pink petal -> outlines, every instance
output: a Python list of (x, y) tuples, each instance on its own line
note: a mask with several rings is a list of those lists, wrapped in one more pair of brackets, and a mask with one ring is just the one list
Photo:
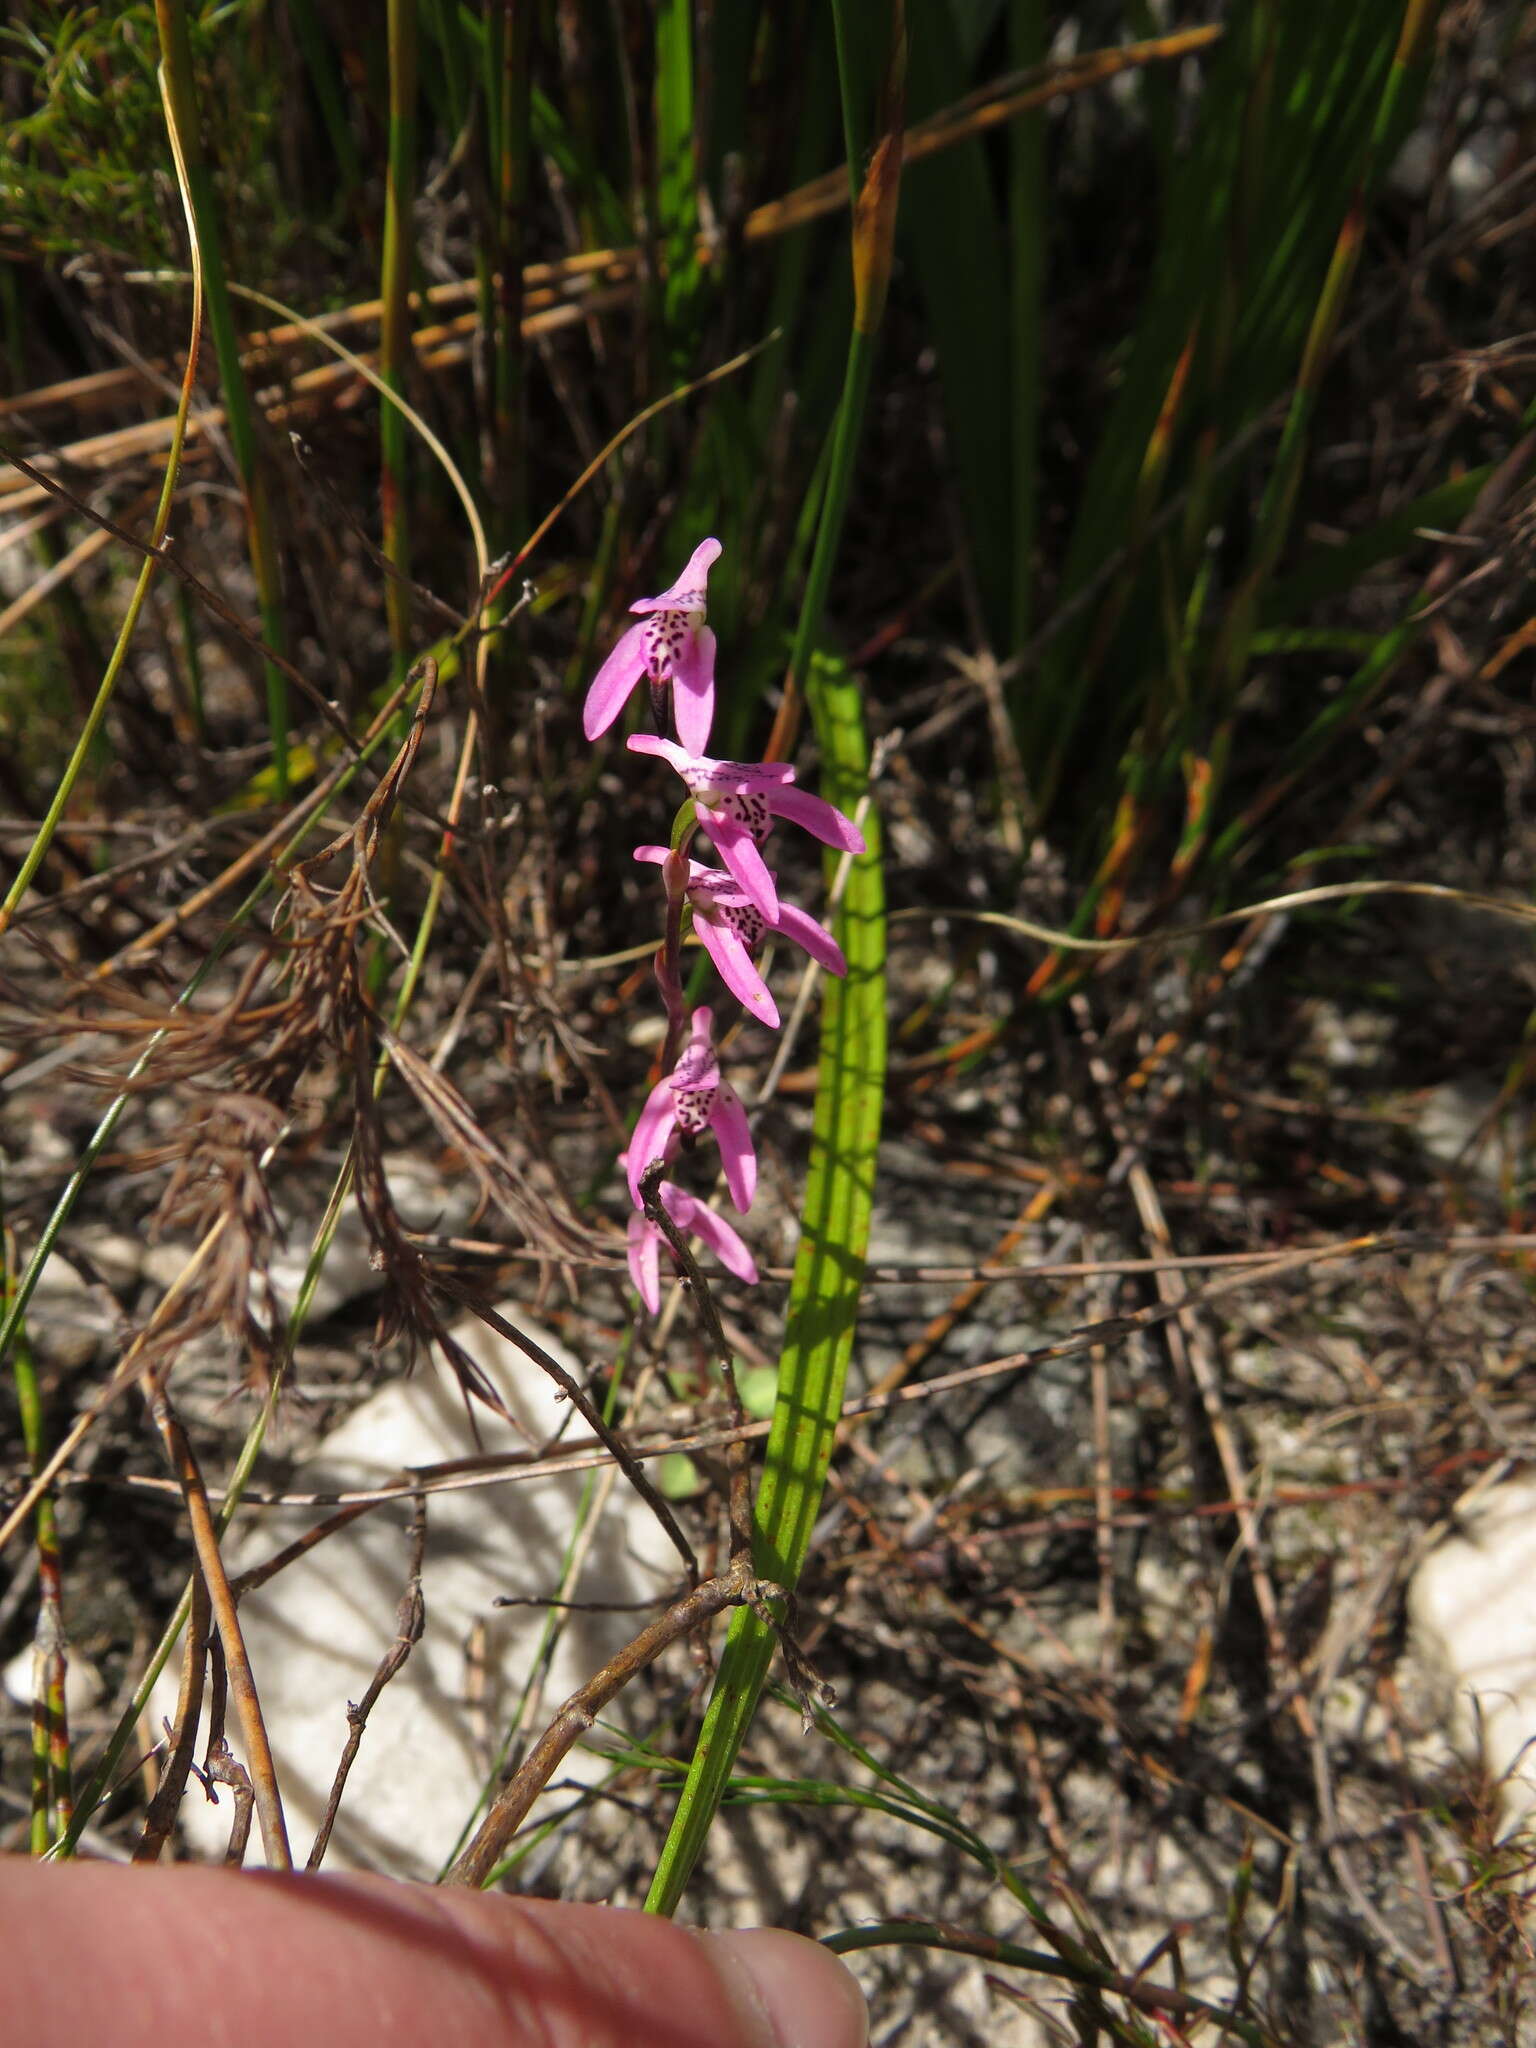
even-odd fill
[[(667, 761), (685, 780), (691, 772), (714, 765), (690, 754), (678, 744), (659, 735), (644, 733), (630, 735), (627, 745), (631, 751), (656, 755)], [(643, 630), (637, 627), (629, 630), (637, 633)]]
[(661, 1232), (638, 1212), (632, 1212), (629, 1219), (627, 1256), (629, 1269), (634, 1284), (647, 1310), (653, 1315), (659, 1312), (660, 1299), (658, 1247)]
[(702, 626), (687, 635), (673, 672), (673, 714), (680, 741), (694, 755), (702, 757), (709, 741), (713, 715), (715, 690), (714, 679), (716, 636), (707, 626)]
[(691, 862), (689, 890), (696, 902), (700, 900), (707, 904), (725, 907), (742, 907), (748, 905), (749, 900), (731, 875), (723, 870), (711, 868), (702, 863)]
[(776, 925), (778, 916), (778, 897), (772, 877), (747, 827), (703, 809), (701, 815), (722, 859), (746, 897), (772, 923)]
[(726, 1269), (748, 1284), (757, 1284), (758, 1272), (750, 1251), (732, 1226), (709, 1207), (690, 1198), (692, 1213), (685, 1226), (715, 1254)]
[(667, 859), (670, 849), (664, 845), (648, 844), (635, 847), (632, 855), (635, 860), (659, 865)]
[(760, 763), (710, 761), (706, 763), (714, 772), (713, 779), (717, 787), (750, 794), (776, 788), (796, 782), (796, 771), (792, 764), (778, 762)]
[(679, 1054), (667, 1084), (674, 1092), (681, 1091), (712, 1090), (719, 1085), (720, 1077), (712, 1036), (712, 1010), (707, 1006), (698, 1006), (692, 1014), (689, 1042)]
[(823, 799), (798, 789), (776, 790), (770, 798), (771, 809), (775, 815), (802, 827), (824, 843), (850, 853), (861, 854), (867, 849), (863, 837), (844, 814)]
[(776, 1005), (739, 934), (726, 924), (716, 922), (709, 916), (701, 915), (695, 918), (695, 931), (728, 987), (762, 1023), (771, 1028), (778, 1028), (780, 1019)]
[(667, 1143), (676, 1124), (676, 1104), (668, 1079), (663, 1079), (651, 1091), (637, 1121), (628, 1146), (626, 1166), (628, 1184), (636, 1209), (643, 1209), (639, 1185), (643, 1173), (655, 1160), (665, 1157)]
[(835, 975), (845, 976), (847, 971), (846, 961), (841, 949), (832, 934), (800, 908), (781, 900), (777, 930), (804, 949), (812, 958)]
[(730, 1198), (738, 1211), (744, 1213), (750, 1208), (755, 1192), (757, 1173), (757, 1162), (745, 1111), (733, 1088), (727, 1083), (721, 1082), (710, 1118), (718, 1143)]
[(583, 711), (583, 727), (587, 740), (595, 740), (615, 721), (644, 672), (643, 625), (635, 625), (626, 630), (602, 665), (589, 688)]
[(684, 571), (668, 590), (654, 597), (637, 600), (629, 609), (634, 613), (647, 613), (666, 610), (692, 610), (702, 612), (705, 606), (709, 570), (722, 553), (722, 545), (718, 539), (710, 537), (701, 542), (694, 550)]

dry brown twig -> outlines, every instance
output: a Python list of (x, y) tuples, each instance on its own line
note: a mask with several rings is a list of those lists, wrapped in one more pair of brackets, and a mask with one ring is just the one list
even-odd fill
[(656, 1517), (679, 1554), (692, 1583), (697, 1583), (700, 1576), (696, 1555), (670, 1507), (643, 1472), (636, 1458), (607, 1424), (586, 1390), (549, 1352), (499, 1313), (445, 1276), (439, 1276), (438, 1285), (506, 1341), (540, 1366), (560, 1389), (560, 1393), (586, 1421), (596, 1437)]
[(228, 1576), (220, 1553), (218, 1532), (195, 1453), (168, 1399), (161, 1376), (146, 1374), (146, 1392), (153, 1420), (183, 1494), (196, 1552), (198, 1569), (206, 1588), (249, 1765), (252, 1788), (268, 1866), (284, 1871), (293, 1867), (285, 1820), (269, 1742)]
[(358, 1753), (370, 1714), (384, 1688), (404, 1666), (425, 1628), (426, 1612), (421, 1583), (427, 1532), (427, 1506), (424, 1494), (414, 1498), (409, 1535), (410, 1552), (407, 1587), (397, 1607), (395, 1636), (386, 1649), (360, 1701), (347, 1705), (348, 1735), (305, 1867), (307, 1872), (318, 1871), (326, 1851), (350, 1771)]
[[(169, 1727), (169, 1749), (133, 1855), (133, 1862), (156, 1862), (169, 1838), (191, 1773), (204, 1696), (212, 1615), (206, 1582), (194, 1571), (191, 1584), (191, 1601), (183, 1648), (182, 1671), (175, 1722)], [(232, 1584), (232, 1591), (238, 1600), (238, 1588)]]
[(734, 1556), (725, 1572), (695, 1585), (564, 1703), (514, 1776), (493, 1801), (474, 1837), (448, 1872), (445, 1883), (463, 1886), (485, 1886), (557, 1766), (619, 1692), (669, 1647), (731, 1607), (747, 1603), (763, 1611), (774, 1598), (783, 1598), (782, 1590), (756, 1578), (748, 1552)]
[[(406, 1497), (418, 1490), (455, 1491), (599, 1468), (611, 1463), (613, 1454), (598, 1442), (583, 1439), (548, 1457), (517, 1453), (470, 1457), (416, 1470), (396, 1484), (363, 1490), (266, 1494), (248, 1488), (241, 1497), (251, 1507), (361, 1509)], [(1089, 1352), (1098, 1345), (1155, 1327), (1179, 1311), (1171, 1304), (1156, 1302), (1078, 1327), (1052, 1343), (957, 1369), (883, 1394), (852, 1398), (843, 1403), (844, 1424), (864, 1415), (927, 1400), (991, 1379), (1019, 1374), (1055, 1360)], [(1264, 1255), (1261, 1265), (1233, 1271), (1184, 1303), (1186, 1309), (1203, 1307), (1252, 1285), (1257, 1278), (1270, 1278), (1350, 1257), (1395, 1255), (1416, 1245), (1423, 1233), (1387, 1233), (1299, 1251)], [(666, 1436), (653, 1442), (625, 1444), (627, 1455), (636, 1460), (723, 1448), (738, 1436), (750, 1442), (767, 1436), (771, 1425), (767, 1420)], [(1512, 1235), (1475, 1241), (1480, 1250), (1536, 1250), (1536, 1236)], [(164, 1491), (169, 1482), (137, 1476), (117, 1483), (148, 1491)], [(59, 1478), (67, 1457), (50, 1463), (49, 1476)], [(1433, 1246), (1444, 1249), (1444, 1237), (1429, 1233)], [(86, 1473), (79, 1483), (97, 1483)], [(1212, 1512), (1231, 1512), (1225, 1503)]]
[(243, 1866), (255, 1804), (255, 1792), (249, 1775), (234, 1757), (225, 1738), (221, 1735), (208, 1746), (202, 1773), (209, 1784), (223, 1784), (231, 1790), (234, 1802), (234, 1813), (224, 1859), (226, 1866), (236, 1868)]

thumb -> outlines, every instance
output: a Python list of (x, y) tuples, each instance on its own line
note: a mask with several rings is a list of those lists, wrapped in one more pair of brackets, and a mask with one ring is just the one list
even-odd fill
[(75, 2048), (80, 2041), (111, 2039), (115, 2048), (212, 2048), (255, 2040), (325, 2043), (325, 2048), (416, 2048), (423, 2039), (475, 2044), (475, 2048), (864, 2048), (864, 2004), (850, 1973), (819, 1945), (776, 1930), (704, 1936), (640, 1912), (391, 1883), (382, 1879), (249, 1875), (190, 1866), (146, 1870), (95, 1863), (46, 1866), (0, 1858), (0, 1922), (7, 1930), (6, 2032), (36, 2048)]

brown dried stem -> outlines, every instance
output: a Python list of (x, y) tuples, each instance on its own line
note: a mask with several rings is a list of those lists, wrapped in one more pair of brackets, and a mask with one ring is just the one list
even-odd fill
[(427, 1531), (426, 1495), (418, 1493), (414, 1498), (410, 1528), (410, 1556), (407, 1587), (397, 1607), (395, 1636), (385, 1651), (362, 1698), (347, 1706), (348, 1735), (331, 1787), (327, 1803), (305, 1865), (306, 1872), (317, 1872), (323, 1860), (351, 1768), (357, 1756), (370, 1713), (382, 1691), (404, 1665), (425, 1628), (426, 1609), (421, 1586), (421, 1579)]
[(171, 1733), (170, 1749), (131, 1859), (136, 1863), (156, 1863), (171, 1832), (191, 1772), (205, 1688), (212, 1611), (207, 1586), (200, 1572), (194, 1572), (176, 1717)]
[(682, 922), (688, 874), (687, 839), (681, 847), (670, 852), (661, 869), (666, 896), (666, 917), (663, 943), (654, 960), (654, 975), (667, 1012), (667, 1030), (659, 1063), (662, 1073), (670, 1072), (676, 1060), (678, 1046), (688, 1030), (681, 970)]
[(291, 1870), (292, 1860), (270, 1747), (229, 1581), (220, 1553), (217, 1528), (195, 1453), (160, 1381), (150, 1378), (146, 1387), (151, 1414), (183, 1493), (199, 1566), (210, 1599), (214, 1623), (224, 1655), (241, 1734), (248, 1758), (266, 1862), (274, 1869)]
[(682, 1558), (692, 1583), (698, 1584), (700, 1576), (696, 1555), (666, 1501), (648, 1479), (633, 1454), (603, 1419), (601, 1412), (583, 1388), (549, 1353), (495, 1310), (478, 1301), (446, 1276), (439, 1276), (438, 1285), (498, 1334), (538, 1364), (554, 1381), (621, 1468), (626, 1478), (654, 1513)]
[(209, 1640), (208, 1651), (211, 1674), (208, 1740), (203, 1764), (198, 1774), (209, 1799), (217, 1803), (213, 1785), (224, 1784), (233, 1791), (234, 1809), (224, 1860), (227, 1867), (243, 1866), (254, 1808), (254, 1790), (249, 1775), (233, 1756), (226, 1738), (228, 1691), (227, 1667), (217, 1635)]
[(696, 1585), (637, 1637), (566, 1701), (515, 1774), (494, 1801), (472, 1840), (447, 1873), (446, 1884), (480, 1887), (488, 1882), (533, 1804), (566, 1754), (620, 1691), (672, 1644), (730, 1607), (750, 1602), (755, 1608), (783, 1595), (780, 1589), (755, 1579), (749, 1553), (735, 1554), (726, 1572)]
[(230, 1787), (234, 1801), (234, 1813), (224, 1860), (227, 1867), (239, 1868), (244, 1862), (255, 1803), (255, 1793), (250, 1776), (234, 1757), (222, 1735), (210, 1744), (203, 1768), (207, 1780)]

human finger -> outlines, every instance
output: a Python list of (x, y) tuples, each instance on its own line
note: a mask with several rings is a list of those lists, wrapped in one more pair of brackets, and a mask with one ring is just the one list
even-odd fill
[(845, 1967), (817, 1944), (774, 1930), (706, 1936), (639, 1912), (359, 1879), (243, 1874), (189, 1866), (147, 1870), (91, 1862), (46, 1866), (0, 1859), (0, 1916), (9, 1956), (0, 2002), (11, 2020), (0, 2033), (39, 2048), (111, 2041), (117, 2048), (243, 2048), (253, 2039), (338, 2048), (416, 2048), (423, 2039), (453, 2042), (456, 2048), (771, 2048), (861, 2048), (866, 2037), (863, 2001)]

